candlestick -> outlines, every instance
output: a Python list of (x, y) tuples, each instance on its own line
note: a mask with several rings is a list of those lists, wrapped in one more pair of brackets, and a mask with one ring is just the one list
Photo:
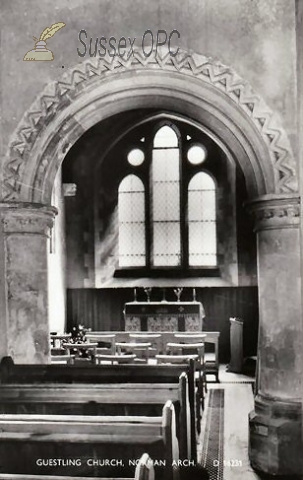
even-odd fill
[(147, 288), (144, 288), (144, 290), (146, 294), (147, 298), (147, 302), (150, 302), (150, 300), (152, 289), (151, 287)]
[(195, 303), (196, 299), (196, 290), (197, 289), (193, 288), (193, 300)]
[(180, 288), (174, 289), (174, 292), (177, 297), (177, 301), (180, 302), (180, 299), (183, 289), (181, 286)]

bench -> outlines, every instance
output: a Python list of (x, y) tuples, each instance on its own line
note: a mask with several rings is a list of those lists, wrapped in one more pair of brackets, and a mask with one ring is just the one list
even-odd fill
[(180, 448), (180, 458), (185, 459), (191, 459), (191, 431), (190, 412), (187, 375), (183, 372), (179, 378), (179, 383), (167, 383), (163, 384), (153, 383), (137, 383), (93, 385), (89, 387), (85, 384), (70, 385), (66, 384), (18, 385), (2, 385), (0, 392), (0, 412), (15, 414), (25, 413), (34, 414), (121, 415), (148, 415), (158, 414), (167, 400), (171, 400), (175, 405), (178, 411), (177, 418), (177, 429)]
[(113, 383), (127, 383), (139, 382), (144, 383), (148, 382), (169, 383), (178, 382), (179, 375), (184, 371), (190, 372), (190, 366), (186, 365), (136, 365), (132, 364), (120, 365), (102, 365), (98, 366), (90, 364), (80, 365), (62, 365), (40, 364), (31, 365), (25, 364), (14, 364), (13, 360), (9, 357), (3, 357), (0, 363), (0, 384), (37, 384), (53, 382), (54, 383), (88, 383), (92, 384)]
[(180, 457), (196, 460), (196, 444), (195, 427), (196, 419), (194, 383), (194, 364), (186, 365), (119, 365), (85, 366), (35, 365), (17, 365), (5, 358), (0, 365), (0, 380), (2, 384), (0, 391), (0, 411), (7, 413), (16, 413), (73, 414), (83, 415), (126, 414), (137, 412), (143, 415), (158, 414), (160, 409), (167, 400), (173, 400), (177, 409), (177, 430), (180, 443)]
[[(163, 408), (162, 416), (156, 417), (128, 416), (92, 416), (56, 415), (18, 415), (2, 414), (0, 420), (0, 457), (1, 473), (35, 474), (41, 475), (50, 474), (62, 475), (121, 477), (133, 478), (137, 461), (147, 450), (154, 461), (155, 471), (159, 479), (172, 480), (179, 480), (179, 448), (176, 433), (174, 405), (169, 400)], [(48, 460), (43, 464), (43, 459), (62, 459), (61, 463), (73, 459), (78, 459), (78, 465), (55, 465), (50, 465)]]
[[(115, 337), (115, 341), (119, 343), (124, 342), (128, 343), (133, 340), (136, 335), (140, 338), (143, 334), (146, 342), (150, 334), (151, 340), (155, 348), (153, 349), (155, 354), (166, 354), (166, 344), (175, 341), (175, 332), (145, 332), (139, 331), (135, 332), (119, 331), (100, 331), (98, 332), (90, 332), (90, 336), (95, 339), (99, 336), (114, 335)], [(205, 353), (205, 359), (206, 375), (214, 375), (218, 383), (219, 381), (219, 344), (220, 332), (215, 331), (213, 332), (204, 331), (198, 332), (205, 335), (204, 342), (206, 344), (212, 344), (214, 349), (213, 353)]]
[(73, 355), (68, 354), (64, 354), (60, 355), (61, 354), (57, 354), (55, 355), (51, 355), (51, 363), (60, 364), (73, 364), (75, 356)]

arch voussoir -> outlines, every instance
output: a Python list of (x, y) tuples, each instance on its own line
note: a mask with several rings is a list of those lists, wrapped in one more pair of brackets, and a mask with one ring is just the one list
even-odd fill
[[(175, 57), (155, 51), (147, 58), (137, 49), (130, 58), (124, 61), (118, 58), (90, 59), (78, 65), (66, 73), (61, 80), (48, 85), (25, 114), (11, 140), (3, 167), (3, 184), (2, 201), (30, 201), (40, 195), (34, 191), (43, 189), (43, 176), (50, 167), (51, 162), (58, 168), (58, 157), (62, 157), (77, 139), (77, 135), (83, 131), (82, 127), (70, 128), (70, 116), (75, 115), (75, 122), (82, 123), (80, 110), (88, 106), (84, 103), (91, 100), (90, 92), (98, 91), (102, 95), (103, 86), (108, 86), (114, 79), (123, 78), (130, 74), (134, 74), (133, 81), (138, 90), (145, 87), (135, 73), (152, 72), (161, 75), (163, 87), (173, 89), (171, 74), (183, 79), (185, 91), (188, 91), (188, 82), (195, 82), (195, 93), (201, 88), (201, 99), (204, 95), (206, 85), (217, 95), (216, 99), (218, 104), (224, 99), (220, 113), (232, 117), (234, 111), (238, 110), (244, 122), (257, 133), (263, 154), (257, 160), (266, 189), (260, 193), (289, 193), (298, 191), (296, 165), (288, 137), (278, 118), (269, 108), (261, 97), (255, 93), (248, 83), (244, 80), (232, 69), (212, 59), (194, 53), (190, 54), (183, 51)], [(72, 108), (76, 101), (80, 107), (78, 112)], [(63, 148), (58, 153), (58, 142)], [(54, 139), (48, 138), (53, 130)], [(162, 90), (158, 84), (157, 93)], [(99, 122), (103, 114), (99, 112)], [(256, 142), (252, 141), (252, 151)]]

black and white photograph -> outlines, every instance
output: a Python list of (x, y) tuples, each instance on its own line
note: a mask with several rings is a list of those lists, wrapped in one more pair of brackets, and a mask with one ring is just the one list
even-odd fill
[(303, 0), (0, 0), (0, 480), (298, 480), (303, 478), (303, 334), (302, 309), (303, 235), (301, 196), (303, 189)]

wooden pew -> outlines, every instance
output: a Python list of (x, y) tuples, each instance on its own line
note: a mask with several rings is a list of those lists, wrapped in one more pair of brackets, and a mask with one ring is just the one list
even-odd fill
[[(155, 471), (160, 479), (171, 480), (179, 480), (179, 450), (175, 427), (175, 414), (172, 402), (168, 401), (163, 408), (162, 416), (158, 417), (126, 416), (115, 416), (105, 417), (97, 416), (45, 415), (18, 415), (2, 414), (0, 420), (0, 473), (49, 475), (53, 474), (60, 475), (93, 476), (105, 476), (134, 478), (136, 461), (148, 450), (155, 463)], [(58, 465), (58, 459), (66, 462), (70, 459), (76, 459), (80, 462), (77, 466), (73, 465)], [(57, 464), (50, 465), (48, 460), (45, 466), (42, 459), (57, 459)]]
[(86, 339), (90, 342), (96, 342), (99, 344), (97, 345), (102, 344), (103, 346), (98, 348), (102, 348), (104, 354), (105, 353), (110, 353), (113, 355), (116, 353), (115, 340), (116, 335), (109, 332), (105, 333), (100, 332), (97, 334), (87, 333), (86, 335)]
[(59, 386), (55, 384), (33, 385), (2, 385), (0, 392), (0, 412), (15, 414), (25, 413), (32, 414), (49, 414), (116, 415), (146, 415), (161, 414), (163, 405), (170, 399), (178, 409), (177, 422), (177, 428), (181, 459), (191, 459), (191, 425), (187, 375), (184, 371), (179, 378), (179, 383), (167, 383), (163, 384), (151, 383), (102, 384), (90, 387), (84, 384), (72, 385), (63, 384)]
[[(138, 331), (134, 332), (120, 331), (100, 331), (98, 332), (91, 332), (91, 334), (98, 335), (104, 334), (102, 335), (110, 334), (115, 335), (116, 342), (128, 342), (133, 338), (129, 335), (139, 334), (143, 334), (147, 336), (149, 333), (152, 335), (156, 333), (161, 335), (159, 338), (153, 339), (153, 343), (157, 346), (157, 354), (166, 354), (166, 344), (175, 341), (175, 332), (145, 332)], [(210, 354), (206, 353), (205, 358), (206, 375), (215, 375), (217, 383), (219, 380), (219, 342), (220, 332), (216, 331), (212, 332), (204, 331), (204, 330), (200, 332), (206, 335), (204, 342), (207, 344), (212, 344), (214, 347), (214, 352)]]
[(70, 355), (65, 354), (61, 355), (51, 355), (51, 363), (60, 364), (64, 365), (65, 364), (73, 364), (74, 362), (74, 355)]
[[(154, 471), (153, 462), (147, 453), (144, 453), (140, 459), (136, 467), (135, 472), (134, 480), (155, 480), (155, 475)], [(79, 476), (74, 476), (42, 475), (20, 474), (4, 474), (2, 473), (0, 478), (3, 480), (79, 480)], [(101, 477), (82, 477), (83, 480), (130, 480), (130, 478), (124, 477)]]
[(216, 382), (219, 382), (219, 342), (220, 332), (210, 332), (202, 331), (206, 336), (204, 340), (205, 345), (212, 344), (214, 348), (214, 353), (205, 353), (205, 375), (214, 375), (216, 379)]
[[(180, 441), (180, 457), (196, 460), (195, 412), (194, 371), (194, 363), (187, 365), (124, 365), (80, 366), (38, 365), (14, 365), (12, 361), (5, 359), (0, 363), (0, 380), (2, 384), (0, 391), (0, 411), (7, 413), (50, 413), (88, 415), (113, 414), (111, 415), (130, 413), (132, 407), (144, 415), (153, 407), (157, 407), (157, 415), (167, 399), (175, 402), (178, 410), (178, 437)], [(114, 408), (120, 406), (120, 410)]]
[(62, 365), (40, 364), (31, 365), (25, 364), (14, 364), (13, 360), (9, 357), (3, 357), (0, 363), (0, 380), (1, 384), (40, 384), (52, 382), (55, 383), (83, 383), (87, 384), (118, 383), (132, 383), (136, 382), (147, 383), (170, 383), (177, 382), (181, 373), (185, 371), (189, 374), (192, 368), (188, 365), (136, 365), (132, 364), (126, 365), (101, 365), (97, 366), (88, 364), (84, 365)]

